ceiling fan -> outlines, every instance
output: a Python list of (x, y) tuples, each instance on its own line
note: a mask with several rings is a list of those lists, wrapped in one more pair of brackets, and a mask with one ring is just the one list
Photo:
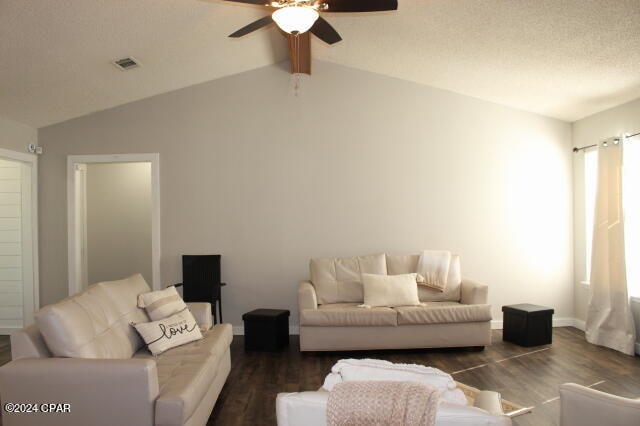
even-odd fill
[(328, 44), (333, 44), (342, 40), (338, 32), (319, 14), (327, 12), (371, 12), (397, 10), (398, 4), (397, 0), (275, 0), (265, 3), (269, 0), (224, 0), (239, 3), (252, 4), (266, 7), (272, 13), (249, 24), (229, 35), (229, 37), (238, 38), (274, 23), (281, 29), (288, 34), (289, 42), (289, 51), (291, 62), (291, 73), (310, 73), (310, 33), (321, 39)]

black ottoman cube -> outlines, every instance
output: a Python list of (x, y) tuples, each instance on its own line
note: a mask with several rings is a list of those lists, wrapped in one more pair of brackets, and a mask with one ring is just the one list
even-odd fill
[(548, 344), (552, 344), (552, 318), (554, 310), (551, 308), (530, 304), (517, 304), (517, 305), (502, 306), (503, 318), (503, 340), (511, 342), (521, 346), (529, 347)]
[(289, 344), (289, 328), (288, 319), (290, 314), (289, 310), (267, 309), (257, 309), (250, 312), (243, 314), (245, 350), (268, 351), (279, 351)]

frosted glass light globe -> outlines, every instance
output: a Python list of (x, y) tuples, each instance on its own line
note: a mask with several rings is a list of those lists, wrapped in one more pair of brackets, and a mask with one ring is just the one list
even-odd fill
[(313, 8), (305, 6), (288, 6), (277, 10), (272, 14), (272, 18), (281, 29), (289, 34), (294, 33), (303, 33), (309, 30), (313, 25), (319, 16), (318, 12)]

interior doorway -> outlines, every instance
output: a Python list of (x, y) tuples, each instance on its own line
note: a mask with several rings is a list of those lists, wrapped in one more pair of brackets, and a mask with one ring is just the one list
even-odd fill
[(37, 159), (35, 155), (0, 149), (0, 334), (8, 334), (32, 323), (34, 312), (39, 306), (37, 219)]
[(73, 294), (96, 282), (125, 278), (134, 273), (141, 273), (149, 284), (155, 289), (161, 289), (160, 272), (159, 178), (159, 154), (119, 154), (112, 155), (69, 156), (68, 160), (69, 294)]

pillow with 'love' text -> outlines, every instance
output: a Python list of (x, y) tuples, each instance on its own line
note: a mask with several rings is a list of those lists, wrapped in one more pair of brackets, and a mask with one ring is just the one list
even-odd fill
[(164, 352), (169, 349), (203, 338), (202, 334), (195, 319), (192, 314), (187, 308), (182, 311), (161, 320), (144, 323), (132, 324), (135, 328), (147, 345), (148, 349), (154, 356)]

